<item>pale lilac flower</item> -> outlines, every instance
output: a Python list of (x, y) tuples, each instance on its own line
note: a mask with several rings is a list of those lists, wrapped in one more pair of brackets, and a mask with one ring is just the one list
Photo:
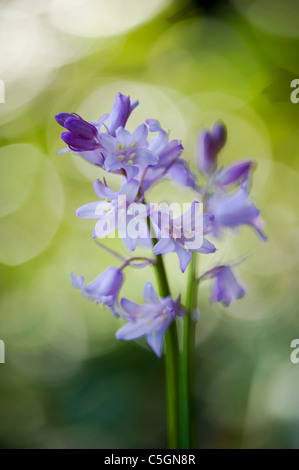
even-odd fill
[(121, 126), (116, 130), (115, 137), (104, 134), (100, 134), (99, 140), (101, 144), (107, 152), (107, 157), (105, 158), (104, 167), (107, 172), (124, 172), (129, 180), (135, 177), (139, 172), (139, 166), (145, 167), (158, 164), (159, 159), (157, 155), (149, 149), (147, 141), (148, 131), (146, 124), (142, 124), (131, 134)]
[(196, 152), (196, 162), (198, 169), (203, 176), (207, 177), (213, 173), (217, 166), (217, 160), (218, 154), (224, 145), (226, 141), (226, 129), (224, 125), (220, 123), (215, 123), (213, 126), (211, 131), (203, 130), (198, 136)]
[[(76, 214), (78, 217), (85, 218), (98, 219), (94, 231), (93, 238), (97, 238), (105, 236), (113, 232), (118, 228), (120, 236), (127, 247), (130, 251), (134, 251), (139, 240), (138, 236), (132, 238), (128, 232), (128, 226), (132, 225), (131, 223), (135, 216), (127, 211), (129, 207), (136, 199), (139, 189), (139, 182), (135, 180), (125, 182), (117, 192), (114, 191), (97, 179), (93, 185), (95, 194), (102, 200), (89, 203), (77, 209)], [(146, 209), (144, 205), (136, 203), (134, 205), (134, 209), (140, 208), (140, 212), (146, 216)], [(147, 231), (143, 232), (140, 228), (142, 238), (147, 239)]]
[(174, 251), (178, 255), (181, 272), (185, 271), (191, 259), (192, 253), (194, 251), (206, 254), (215, 252), (215, 246), (202, 236), (210, 231), (210, 227), (214, 219), (213, 215), (205, 214), (201, 217), (198, 211), (198, 202), (194, 201), (186, 212), (179, 217), (174, 219), (168, 214), (156, 211), (152, 211), (150, 215), (151, 222), (158, 232), (159, 240), (153, 250), (156, 255), (161, 254), (166, 254)]
[(245, 294), (245, 290), (238, 282), (230, 266), (223, 265), (212, 269), (204, 274), (201, 278), (213, 278), (214, 282), (212, 285), (211, 295), (211, 299), (210, 299), (212, 303), (221, 302), (226, 306), (229, 306), (232, 301), (238, 299), (242, 298)]
[(83, 296), (92, 300), (97, 303), (102, 303), (109, 307), (111, 311), (115, 316), (119, 316), (117, 304), (117, 298), (124, 279), (124, 276), (120, 269), (113, 267), (109, 267), (91, 283), (85, 286), (84, 283), (84, 276), (79, 276), (77, 277), (73, 274), (71, 274), (72, 285), (76, 288), (80, 289)]
[(143, 336), (147, 336), (147, 342), (150, 347), (158, 357), (162, 357), (162, 348), (164, 335), (167, 329), (174, 320), (177, 315), (183, 315), (184, 313), (180, 306), (180, 299), (174, 301), (170, 296), (165, 298), (159, 298), (149, 280), (145, 285), (143, 293), (145, 305), (140, 305), (122, 297), (120, 304), (122, 308), (128, 315), (128, 323), (119, 329), (116, 334), (117, 339), (128, 340), (136, 339)]
[(233, 229), (243, 225), (248, 225), (254, 228), (262, 240), (266, 240), (266, 236), (263, 232), (264, 222), (260, 215), (260, 212), (254, 204), (248, 193), (247, 189), (241, 185), (234, 193), (226, 194), (220, 191), (212, 195), (207, 201), (206, 208), (208, 212), (214, 215), (214, 220), (212, 228), (213, 230), (213, 235), (217, 237), (220, 235), (221, 227), (228, 227)]

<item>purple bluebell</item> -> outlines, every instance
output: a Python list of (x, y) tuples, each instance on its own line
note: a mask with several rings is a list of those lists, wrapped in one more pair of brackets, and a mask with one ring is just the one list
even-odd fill
[(198, 211), (198, 202), (194, 201), (186, 212), (179, 217), (174, 219), (168, 214), (164, 214), (158, 211), (152, 211), (150, 215), (151, 222), (158, 232), (159, 240), (153, 250), (156, 255), (161, 254), (166, 254), (175, 251), (178, 256), (181, 272), (185, 271), (191, 259), (192, 253), (194, 251), (206, 254), (215, 252), (215, 246), (202, 236), (211, 230), (210, 227), (214, 219), (213, 215), (205, 214), (201, 217)]
[(196, 162), (198, 169), (203, 176), (208, 177), (213, 173), (217, 166), (217, 160), (218, 154), (224, 145), (226, 141), (226, 130), (225, 126), (221, 123), (215, 123), (213, 126), (211, 131), (203, 130), (198, 136), (196, 152)]
[(149, 280), (145, 285), (143, 293), (145, 305), (140, 305), (122, 297), (120, 304), (122, 308), (128, 315), (128, 323), (119, 329), (116, 334), (117, 339), (128, 340), (136, 339), (146, 335), (148, 345), (158, 357), (162, 357), (162, 348), (164, 335), (167, 329), (177, 316), (185, 314), (180, 306), (180, 299), (174, 301), (170, 296), (165, 298), (159, 298)]
[(79, 276), (77, 277), (73, 274), (71, 274), (72, 285), (76, 288), (80, 289), (83, 296), (92, 300), (97, 303), (102, 303), (109, 307), (111, 311), (115, 316), (119, 316), (119, 309), (117, 306), (117, 299), (119, 292), (124, 280), (124, 276), (120, 269), (112, 266), (108, 268), (93, 281), (89, 284), (85, 286), (84, 283), (84, 276)]
[(68, 130), (68, 132), (63, 132), (61, 135), (62, 140), (68, 145), (70, 149), (76, 152), (94, 150), (99, 146), (97, 139), (98, 132), (95, 126), (89, 123), (82, 119), (79, 115), (72, 113), (73, 114), (65, 113), (60, 113), (55, 116), (57, 122)]
[(129, 96), (126, 96), (118, 92), (114, 101), (111, 112), (108, 119), (107, 128), (110, 135), (115, 136), (116, 132), (119, 127), (125, 128), (128, 119), (133, 110), (138, 106), (139, 102), (140, 101), (136, 100), (132, 104)]
[(264, 222), (260, 215), (260, 212), (254, 204), (249, 195), (247, 190), (244, 186), (240, 186), (237, 190), (232, 193), (227, 194), (220, 191), (216, 192), (212, 196), (208, 198), (206, 205), (206, 210), (214, 216), (214, 221), (212, 226), (213, 230), (213, 235), (217, 237), (220, 235), (221, 227), (228, 227), (233, 229), (243, 225), (248, 225), (254, 228), (263, 241), (267, 239), (263, 232)]
[(212, 303), (221, 302), (226, 306), (229, 306), (232, 301), (238, 299), (242, 298), (245, 294), (245, 290), (238, 282), (230, 266), (225, 265), (221, 265), (206, 272), (201, 278), (213, 278), (214, 280), (211, 291), (211, 297), (210, 299)]

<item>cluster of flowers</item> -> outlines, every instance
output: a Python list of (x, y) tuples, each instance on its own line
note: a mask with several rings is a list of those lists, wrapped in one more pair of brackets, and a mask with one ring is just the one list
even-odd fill
[[(98, 219), (92, 237), (97, 238), (118, 229), (123, 242), (130, 251), (134, 251), (139, 241), (150, 237), (149, 225), (145, 225), (142, 236), (132, 238), (128, 233), (127, 227), (135, 216), (131, 210), (132, 204), (146, 208), (146, 217), (155, 231), (153, 251), (155, 255), (176, 252), (182, 273), (186, 270), (194, 251), (206, 254), (213, 253), (217, 248), (204, 236), (209, 234), (217, 239), (225, 228), (234, 229), (243, 225), (251, 225), (264, 241), (263, 220), (248, 193), (253, 164), (251, 160), (240, 161), (223, 168), (218, 166), (218, 154), (226, 142), (226, 130), (223, 124), (217, 122), (210, 131), (205, 130), (199, 134), (196, 152), (196, 164), (202, 179), (200, 183), (181, 157), (183, 146), (179, 140), (169, 140), (169, 134), (162, 129), (158, 120), (148, 119), (132, 133), (125, 129), (127, 120), (139, 101), (131, 102), (130, 98), (119, 93), (116, 97), (110, 114), (105, 114), (96, 122), (87, 122), (77, 114), (63, 113), (56, 115), (56, 121), (68, 131), (61, 133), (62, 140), (69, 146), (63, 152), (71, 150), (89, 162), (110, 172), (122, 175), (124, 181), (117, 193), (110, 188), (105, 179), (95, 181), (93, 187), (98, 200), (80, 207), (77, 211), (77, 217)], [(123, 270), (137, 259), (126, 259), (121, 267), (109, 267), (87, 286), (82, 276), (72, 276), (72, 283), (87, 298), (107, 305), (115, 316), (122, 316), (127, 322), (116, 334), (117, 338), (129, 340), (146, 335), (148, 344), (157, 355), (161, 357), (163, 338), (166, 330), (176, 316), (184, 315), (184, 310), (180, 304), (180, 299), (175, 300), (170, 297), (159, 298), (150, 282), (145, 283), (144, 292), (145, 305), (139, 305), (125, 298), (118, 301), (119, 292), (124, 281)], [(191, 188), (204, 205), (203, 224), (197, 224), (196, 200), (186, 213), (177, 218), (169, 217), (166, 225), (161, 225), (161, 211), (149, 211), (145, 199), (145, 193), (155, 182), (167, 177), (184, 186)], [(213, 279), (211, 301), (229, 305), (232, 300), (243, 297), (245, 292), (233, 273), (231, 266), (221, 265), (210, 270), (201, 277)], [(188, 231), (181, 230), (187, 219)], [(196, 238), (200, 229), (204, 235)]]

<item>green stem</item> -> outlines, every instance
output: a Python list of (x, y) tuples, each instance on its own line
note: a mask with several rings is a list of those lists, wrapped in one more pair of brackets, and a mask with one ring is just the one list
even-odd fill
[[(179, 358), (178, 339), (176, 322), (174, 320), (167, 330), (164, 337), (165, 353), (165, 364), (166, 386), (167, 416), (168, 426), (168, 445), (169, 449), (179, 449), (179, 407), (178, 384), (178, 368)], [(162, 255), (156, 255), (156, 262), (153, 266), (155, 271), (160, 297), (166, 298), (171, 295), (168, 281)], [(152, 237), (154, 246), (157, 242), (156, 238)], [(149, 218), (148, 223), (149, 228), (151, 230)]]
[[(174, 320), (167, 330), (164, 337), (165, 351), (166, 392), (167, 400), (168, 433), (168, 445), (170, 449), (179, 449), (179, 419), (178, 382), (178, 342), (176, 322)], [(167, 278), (162, 256), (157, 254), (157, 261), (154, 266), (159, 290), (160, 297), (166, 297), (170, 295), (170, 291)]]
[(197, 262), (197, 253), (194, 252), (190, 263), (188, 275), (188, 281), (186, 297), (186, 306), (187, 314), (183, 319), (183, 328), (182, 349), (180, 355), (180, 365), (179, 370), (180, 376), (179, 380), (180, 386), (180, 447), (186, 449), (191, 449), (196, 447), (196, 425), (195, 416), (194, 393), (194, 360), (195, 338), (195, 328), (196, 324), (192, 317), (193, 312), (196, 308), (197, 294), (197, 284), (196, 280)]

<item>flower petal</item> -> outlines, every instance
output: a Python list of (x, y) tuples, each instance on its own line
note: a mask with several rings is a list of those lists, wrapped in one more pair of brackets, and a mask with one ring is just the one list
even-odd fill
[(131, 145), (132, 141), (132, 137), (130, 133), (122, 127), (119, 127), (116, 131), (116, 135), (117, 143), (118, 143), (122, 146), (127, 147)]
[(161, 254), (167, 254), (174, 251), (175, 249), (175, 245), (171, 238), (161, 238), (154, 247), (153, 250), (153, 251), (156, 255)]
[(144, 301), (149, 304), (154, 304), (161, 305), (161, 303), (158, 296), (151, 283), (152, 282), (147, 281), (144, 287), (143, 294)]
[(72, 116), (65, 121), (64, 126), (66, 129), (80, 137), (84, 138), (85, 139), (93, 139), (98, 133), (96, 127), (82, 119), (78, 119), (78, 118)]
[(161, 326), (157, 330), (153, 330), (149, 333), (147, 335), (147, 342), (149, 346), (158, 357), (161, 358), (162, 354), (163, 341), (165, 333), (167, 329), (174, 319), (170, 316), (165, 318), (165, 319), (161, 321)]
[(135, 130), (132, 135), (132, 143), (137, 143), (139, 147), (141, 147), (145, 145), (147, 139), (148, 133), (148, 129), (146, 125), (144, 124), (140, 124)]
[(249, 173), (253, 165), (253, 160), (246, 160), (240, 162), (234, 163), (226, 167), (218, 173), (216, 177), (216, 181), (220, 186), (224, 186), (238, 182), (241, 180), (243, 182), (247, 180), (249, 176)]
[(180, 268), (183, 273), (184, 273), (190, 261), (192, 256), (192, 252), (189, 250), (184, 249), (180, 244), (176, 243), (175, 246), (175, 250), (178, 256), (179, 260)]
[(62, 140), (73, 150), (76, 151), (85, 150), (94, 150), (97, 146), (97, 144), (94, 138), (90, 139), (86, 139), (79, 136), (70, 132), (63, 132), (61, 135)]
[(126, 182), (123, 184), (118, 192), (118, 195), (121, 195), (126, 197), (127, 202), (131, 203), (135, 200), (139, 190), (140, 183), (136, 180), (132, 180), (128, 182)]
[(82, 276), (75, 276), (72, 272), (71, 274), (71, 282), (73, 287), (77, 288), (82, 289), (84, 285), (84, 277)]
[(96, 195), (97, 196), (101, 199), (114, 199), (117, 197), (117, 193), (107, 186), (102, 183), (99, 179), (98, 179), (94, 181), (93, 186), (94, 191)]
[(137, 148), (134, 158), (134, 164), (145, 165), (155, 165), (158, 163), (159, 159), (157, 155), (151, 151), (147, 149), (143, 148), (139, 148), (138, 150)]
[(99, 205), (102, 202), (96, 201), (84, 205), (77, 209), (76, 214), (78, 217), (83, 218), (94, 218), (96, 219), (100, 217), (96, 214)]
[(208, 254), (213, 253), (217, 250), (216, 249), (215, 245), (210, 242), (210, 241), (205, 238), (203, 238), (202, 244), (200, 248), (195, 251), (197, 251), (203, 254)]

